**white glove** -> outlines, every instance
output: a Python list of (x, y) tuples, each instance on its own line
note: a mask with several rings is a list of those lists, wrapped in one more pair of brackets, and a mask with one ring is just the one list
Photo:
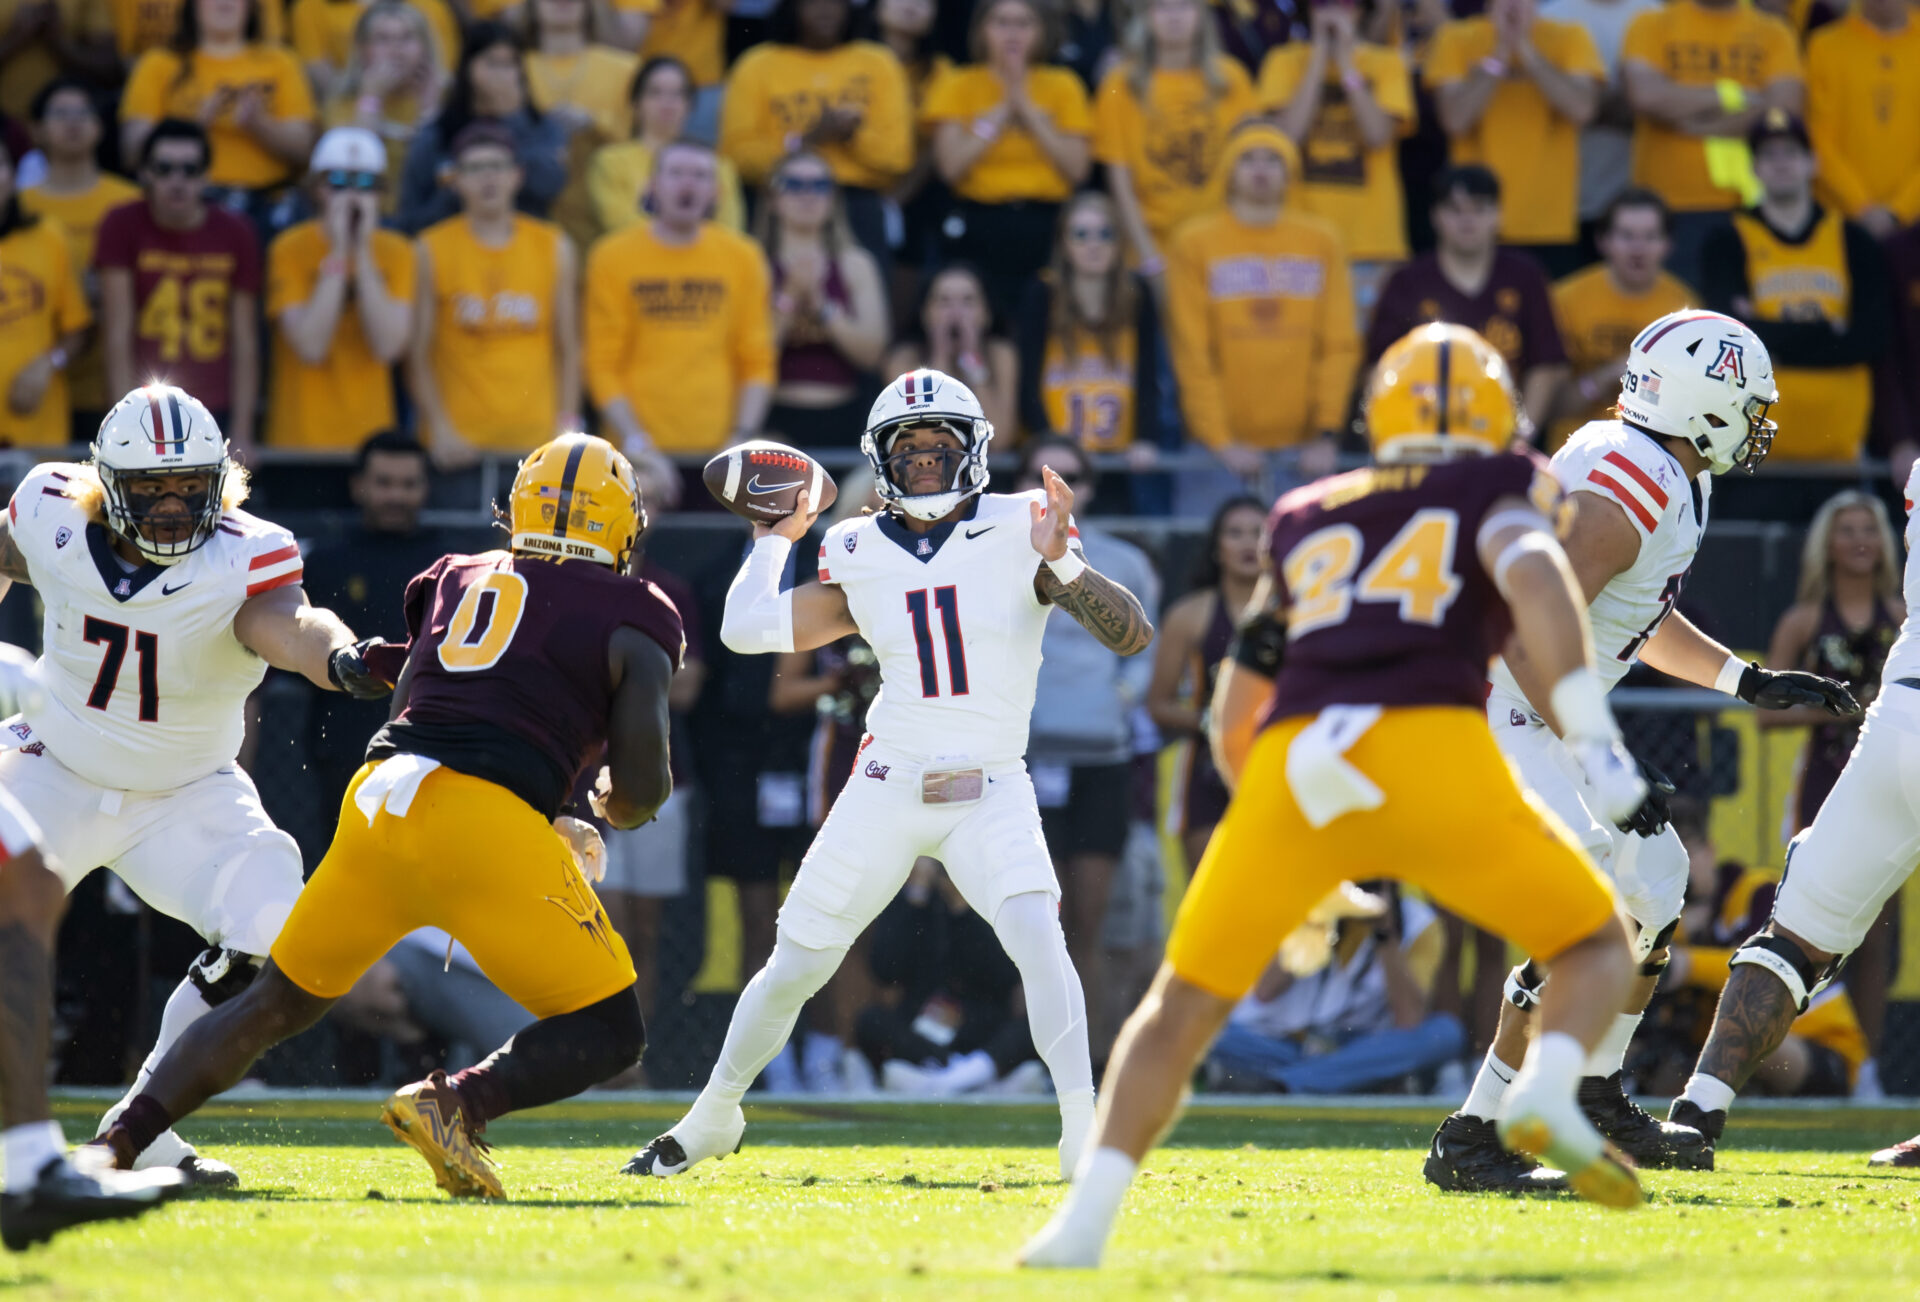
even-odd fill
[(601, 834), (593, 824), (567, 815), (562, 815), (553, 821), (554, 830), (568, 846), (581, 873), (591, 882), (597, 884), (604, 879), (606, 868), (606, 850)]
[(611, 792), (611, 780), (609, 768), (603, 765), (596, 778), (595, 783), (588, 796), (588, 803), (591, 810), (596, 816), (603, 819), (607, 817), (605, 802)]
[(1617, 823), (1630, 817), (1646, 799), (1648, 787), (1640, 775), (1637, 764), (1617, 737), (1567, 738), (1567, 744), (1578, 761), (1597, 797), (1595, 812), (1607, 823)]

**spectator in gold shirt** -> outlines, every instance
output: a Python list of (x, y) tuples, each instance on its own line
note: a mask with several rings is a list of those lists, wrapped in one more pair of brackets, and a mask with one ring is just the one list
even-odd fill
[(1240, 127), (1229, 139), (1214, 178), (1225, 200), (1221, 210), (1191, 221), (1174, 240), (1168, 273), (1169, 333), (1188, 432), (1242, 479), (1269, 478), (1271, 490), (1327, 474), (1335, 466), (1336, 437), (1349, 403), (1359, 349), (1344, 250), (1334, 230), (1316, 218), (1284, 210), (1289, 184), (1299, 169), (1299, 156), (1289, 136), (1269, 123), (1255, 122)]
[[(642, 206), (657, 152), (684, 137), (694, 103), (696, 87), (686, 66), (674, 56), (655, 56), (638, 67), (628, 92), (633, 118), (633, 137), (603, 146), (591, 155), (585, 180), (596, 235), (623, 230), (647, 218)], [(745, 230), (745, 209), (740, 178), (730, 161), (716, 159), (718, 197), (713, 219), (730, 230)]]
[(1814, 33), (1807, 46), (1807, 124), (1818, 159), (1816, 190), (1819, 197), (1884, 241), (1904, 225), (1920, 220), (1920, 25), (1908, 0), (1858, 0), (1849, 13)]
[(1501, 240), (1533, 253), (1552, 274), (1564, 274), (1578, 266), (1579, 131), (1592, 120), (1598, 108), (1607, 70), (1591, 37), (1579, 26), (1538, 17), (1535, 0), (1492, 0), (1485, 17), (1460, 19), (1441, 27), (1428, 57), (1424, 80), (1434, 90), (1438, 120), (1449, 136), (1454, 163), (1482, 162), (1499, 177), (1504, 195)]
[(1650, 191), (1633, 187), (1612, 200), (1597, 225), (1596, 240), (1604, 262), (1564, 278), (1552, 287), (1554, 313), (1571, 368), (1553, 396), (1546, 449), (1552, 451), (1575, 429), (1587, 422), (1604, 419), (1618, 390), (1630, 343), (1650, 321), (1699, 301), (1691, 289), (1661, 268), (1668, 251), (1668, 213), (1662, 200)]
[(24, 212), (15, 188), (13, 159), (0, 145), (0, 266), (5, 266), (4, 312), (0, 312), (0, 439), (19, 446), (62, 445), (69, 439), (69, 402), (66, 369), (93, 318), (70, 260), (67, 239), (57, 221)]
[(598, 24), (600, 14), (585, 0), (530, 0), (532, 47), (522, 56), (529, 97), (537, 111), (557, 118), (568, 135), (585, 128), (597, 131), (600, 141), (623, 140), (630, 134), (632, 123), (627, 89), (640, 60), (629, 51), (608, 43)]
[(648, 196), (652, 219), (602, 239), (592, 249), (587, 262), (586, 380), (609, 434), (634, 459), (662, 453), (707, 452), (758, 432), (765, 419), (775, 373), (770, 278), (766, 257), (753, 241), (707, 220), (715, 199), (716, 171), (713, 152), (694, 142), (680, 142), (659, 152)]

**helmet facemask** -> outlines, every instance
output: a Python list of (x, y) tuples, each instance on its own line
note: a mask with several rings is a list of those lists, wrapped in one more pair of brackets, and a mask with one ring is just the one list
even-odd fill
[(1697, 436), (1693, 441), (1698, 452), (1709, 461), (1710, 467), (1715, 473), (1724, 474), (1736, 469), (1750, 473), (1767, 457), (1777, 432), (1777, 424), (1767, 418), (1772, 402), (1758, 395), (1749, 395), (1742, 405), (1742, 415), (1747, 431), (1745, 437), (1724, 454), (1715, 450), (1715, 443), (1724, 443), (1725, 437), (1721, 432), (1731, 427), (1714, 413), (1705, 413), (1701, 419), (1712, 427), (1714, 434)]
[[(118, 470), (96, 458), (94, 467), (102, 486), (108, 526), (115, 534), (135, 547), (148, 562), (164, 566), (175, 564), (213, 538), (221, 514), (228, 463), (136, 471)], [(131, 491), (137, 482), (191, 476), (205, 476), (206, 486), (202, 491), (184, 495), (173, 493), (137, 494)], [(176, 541), (160, 542), (149, 536), (148, 531), (175, 531), (185, 528), (185, 535)], [(155, 514), (169, 500), (182, 503), (185, 513)]]

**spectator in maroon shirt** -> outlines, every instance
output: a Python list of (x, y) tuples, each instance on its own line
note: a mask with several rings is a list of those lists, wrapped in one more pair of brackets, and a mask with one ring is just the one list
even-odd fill
[(1543, 423), (1555, 391), (1567, 370), (1567, 358), (1553, 315), (1549, 283), (1540, 265), (1527, 254), (1499, 247), (1500, 187), (1494, 173), (1479, 164), (1446, 168), (1436, 180), (1431, 212), (1439, 243), (1435, 251), (1404, 265), (1388, 280), (1377, 303), (1367, 339), (1367, 369), (1396, 340), (1418, 325), (1435, 321), (1463, 325), (1478, 331), (1502, 354), (1520, 383), (1525, 410), (1537, 428)]
[(109, 402), (154, 378), (185, 388), (212, 411), (238, 457), (247, 459), (252, 449), (260, 370), (257, 313), (261, 273), (255, 233), (247, 220), (207, 203), (203, 191), (211, 151), (204, 127), (181, 119), (164, 119), (152, 129), (142, 146), (139, 174), (145, 198), (110, 211), (99, 228), (94, 261), (99, 278)]

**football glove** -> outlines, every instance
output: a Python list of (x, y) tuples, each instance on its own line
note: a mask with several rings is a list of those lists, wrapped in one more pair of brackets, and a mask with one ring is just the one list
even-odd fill
[(1645, 760), (1636, 760), (1638, 770), (1647, 788), (1647, 796), (1630, 816), (1618, 822), (1617, 826), (1623, 831), (1645, 838), (1657, 836), (1666, 828), (1670, 820), (1670, 799), (1676, 792), (1676, 786), (1666, 775)]
[(592, 823), (562, 814), (553, 821), (555, 831), (567, 845), (581, 873), (591, 882), (597, 884), (604, 879), (606, 868), (606, 852), (602, 835)]
[(1743, 672), (1735, 694), (1740, 699), (1761, 709), (1785, 709), (1802, 706), (1817, 706), (1837, 717), (1852, 717), (1862, 713), (1862, 707), (1846, 686), (1838, 681), (1803, 671), (1772, 671), (1761, 668), (1757, 663), (1750, 663)]
[(334, 649), (328, 660), (328, 678), (333, 685), (356, 699), (371, 700), (387, 696), (393, 691), (394, 685), (371, 671), (367, 664), (367, 654), (375, 648), (388, 646), (385, 639), (376, 637)]
[(1617, 737), (1568, 738), (1567, 743), (1596, 794), (1597, 812), (1604, 818), (1618, 823), (1634, 815), (1648, 796), (1648, 784), (1642, 780), (1634, 760)]

